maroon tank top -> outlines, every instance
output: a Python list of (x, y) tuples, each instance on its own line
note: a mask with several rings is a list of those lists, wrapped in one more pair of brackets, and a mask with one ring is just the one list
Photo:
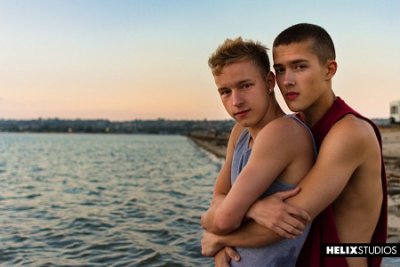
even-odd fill
[[(326, 209), (321, 212), (313, 221), (310, 232), (297, 261), (297, 267), (349, 267), (344, 257), (323, 257), (322, 244), (340, 243), (334, 218), (333, 206), (329, 205)], [(333, 105), (322, 118), (311, 128), (318, 148), (319, 149), (325, 137), (333, 125), (347, 114), (351, 114), (370, 123), (374, 130), (382, 149), (382, 144), (379, 130), (373, 122), (362, 116), (351, 108), (341, 99), (338, 96)], [(384, 165), (382, 156), (382, 169), (381, 173), (383, 197), (380, 215), (370, 243), (377, 243), (381, 244), (386, 243), (387, 233), (387, 196), (386, 177)], [(368, 257), (368, 267), (376, 267), (380, 266), (382, 257)]]

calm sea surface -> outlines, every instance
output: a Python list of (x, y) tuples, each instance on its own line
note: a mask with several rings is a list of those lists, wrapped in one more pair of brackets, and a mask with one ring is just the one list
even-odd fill
[(199, 225), (200, 214), (206, 210), (212, 191), (213, 183), (222, 162), (194, 145), (191, 141), (181, 136), (134, 135), (0, 134), (0, 266), (211, 266), (212, 261), (200, 255), (200, 245), (201, 229)]
[[(200, 214), (206, 210), (210, 199), (214, 180), (223, 162), (197, 147), (190, 140), (181, 136), (135, 135), (6, 134), (0, 135), (0, 266), (213, 266), (213, 261), (200, 255), (201, 229), (199, 225)], [(384, 266), (398, 266), (399, 261), (390, 258)]]

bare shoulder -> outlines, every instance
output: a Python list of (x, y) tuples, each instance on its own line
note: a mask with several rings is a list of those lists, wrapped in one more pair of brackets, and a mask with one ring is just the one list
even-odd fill
[(304, 149), (302, 148), (306, 147), (312, 147), (312, 138), (305, 125), (300, 124), (299, 122), (292, 118), (286, 116), (274, 120), (267, 124), (259, 133), (256, 138), (255, 142), (260, 146), (265, 148), (267, 146), (276, 147), (284, 153), (294, 153), (294, 150)]
[(300, 124), (299, 122), (294, 119), (289, 117), (290, 116), (283, 116), (285, 117), (278, 118), (272, 121), (264, 127), (260, 133), (262, 135), (268, 135), (269, 139), (271, 136), (269, 135), (274, 133), (279, 135), (276, 136), (279, 138), (295, 137), (295, 136), (299, 137), (299, 134), (307, 134), (308, 136), (308, 132), (305, 125)]
[(373, 134), (373, 129), (369, 122), (352, 114), (349, 114), (345, 116), (334, 125), (335, 129), (336, 128), (355, 129), (365, 131), (372, 131)]
[(355, 146), (356, 145), (366, 145), (373, 144), (378, 142), (376, 135), (373, 128), (370, 123), (363, 119), (357, 117), (351, 114), (344, 117), (335, 124), (330, 131), (327, 136), (328, 140), (336, 139), (341, 141), (343, 145)]
[(380, 152), (379, 143), (372, 126), (366, 121), (353, 115), (346, 115), (333, 126), (322, 143), (320, 149), (318, 159), (324, 159), (331, 163), (334, 160), (345, 165), (348, 165), (349, 168), (353, 168), (367, 162), (368, 158), (379, 158)]

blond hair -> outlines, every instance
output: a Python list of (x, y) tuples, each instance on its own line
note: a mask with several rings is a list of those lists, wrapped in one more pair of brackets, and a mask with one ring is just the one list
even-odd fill
[(251, 60), (259, 69), (263, 77), (270, 72), (270, 64), (266, 46), (262, 45), (261, 43), (250, 40), (244, 40), (240, 37), (233, 39), (226, 39), (217, 49), (211, 56), (208, 61), (208, 64), (211, 69), (214, 76), (220, 75), (223, 68), (227, 65), (237, 62), (247, 60)]

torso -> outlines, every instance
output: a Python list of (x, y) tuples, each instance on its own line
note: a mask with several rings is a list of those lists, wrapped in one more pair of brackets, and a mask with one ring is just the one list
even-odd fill
[[(335, 151), (335, 147), (342, 147), (341, 153), (344, 162), (350, 161), (356, 168), (348, 177), (346, 172), (345, 176), (349, 178), (342, 191), (333, 202), (315, 218), (310, 234), (299, 258), (298, 266), (367, 266), (367, 258), (349, 258), (345, 259), (340, 257), (321, 257), (321, 243), (368, 243), (372, 242), (381, 243), (386, 242), (386, 213), (387, 207), (386, 200), (386, 179), (381, 152), (379, 132), (375, 126), (345, 104), (339, 97), (330, 109), (324, 116), (317, 125), (313, 126), (313, 131), (317, 144), (321, 148), (320, 155), (325, 154), (324, 158), (330, 162), (329, 155), (330, 151)], [(380, 266), (380, 258), (368, 258), (368, 266)], [(335, 170), (337, 177), (341, 177), (343, 168)], [(331, 164), (327, 164), (325, 170), (329, 170)], [(352, 147), (351, 151), (347, 148)]]

